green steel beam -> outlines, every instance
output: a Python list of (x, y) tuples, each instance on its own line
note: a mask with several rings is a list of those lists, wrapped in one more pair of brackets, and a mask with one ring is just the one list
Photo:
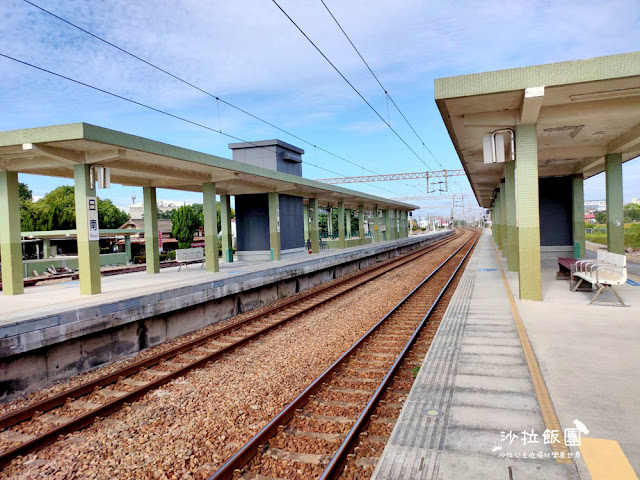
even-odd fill
[(580, 175), (575, 175), (572, 179), (572, 210), (573, 236), (574, 258), (580, 259), (585, 257), (586, 253), (585, 246), (585, 229), (584, 206), (584, 177), (581, 173)]
[(606, 154), (605, 159), (606, 189), (607, 221), (607, 243), (609, 252), (620, 254), (624, 254), (624, 224), (623, 201), (622, 153), (615, 154)]
[(318, 200), (315, 198), (310, 198), (308, 211), (309, 217), (309, 238), (311, 245), (312, 249), (312, 253), (316, 254), (319, 253), (319, 236), (318, 213)]
[(20, 216), (20, 204), (18, 174), (17, 172), (0, 171), (0, 248), (2, 268), (2, 275), (3, 294), (8, 295), (18, 295), (24, 293), (24, 284), (22, 254), (22, 244), (20, 234), (21, 229)]
[(204, 221), (206, 270), (210, 272), (214, 273), (219, 271), (219, 265), (217, 219), (216, 185), (212, 182), (207, 182), (202, 185), (203, 191), (203, 216)]
[(339, 202), (338, 205), (338, 249), (344, 249), (346, 244), (345, 239), (345, 211), (343, 202)]
[(156, 187), (143, 187), (144, 214), (144, 222), (145, 232), (144, 236), (145, 242), (146, 270), (147, 274), (155, 274), (159, 273), (159, 252), (157, 208)]
[(220, 195), (221, 228), (222, 257), (224, 262), (230, 263), (233, 262), (233, 249), (232, 240), (231, 217), (231, 212), (230, 195)]
[(82, 295), (91, 295), (101, 293), (100, 263), (99, 256), (99, 240), (89, 240), (90, 230), (94, 226), (90, 224), (89, 213), (91, 209), (97, 209), (97, 200), (95, 186), (90, 180), (90, 171), (91, 165), (75, 164), (74, 169), (74, 190), (76, 217), (76, 224), (80, 291)]
[(279, 194), (275, 192), (269, 192), (268, 195), (269, 229), (270, 239), (270, 246), (271, 260), (276, 261), (281, 260), (281, 250), (280, 217), (279, 198)]
[(510, 161), (505, 163), (505, 192), (506, 214), (506, 239), (507, 245), (506, 249), (507, 253), (507, 269), (514, 272), (518, 271), (518, 235), (516, 221), (516, 207), (515, 168), (515, 162)]
[(520, 299), (542, 301), (541, 284), (540, 241), (538, 160), (537, 147), (536, 124), (533, 125), (517, 125), (516, 130), (516, 178), (517, 190), (516, 195), (518, 226), (519, 270), (519, 291)]
[(328, 236), (331, 240), (333, 237), (333, 207), (329, 206), (327, 209), (327, 228)]

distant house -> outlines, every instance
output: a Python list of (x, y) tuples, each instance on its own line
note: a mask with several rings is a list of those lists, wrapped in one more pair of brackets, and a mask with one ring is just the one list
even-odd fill
[(597, 221), (594, 214), (592, 213), (585, 213), (585, 221), (592, 224), (596, 224), (597, 222)]
[[(161, 233), (162, 243), (161, 251), (166, 252), (177, 249), (178, 247), (178, 241), (174, 239), (171, 232), (172, 226), (171, 220), (165, 219), (158, 219), (158, 225), (159, 237)], [(141, 233), (131, 236), (131, 242), (134, 255), (144, 254), (144, 243), (145, 245), (144, 233)], [(144, 229), (144, 220), (140, 219), (130, 219), (118, 228), (120, 229)], [(118, 243), (119, 249), (124, 249), (124, 241), (120, 240)]]

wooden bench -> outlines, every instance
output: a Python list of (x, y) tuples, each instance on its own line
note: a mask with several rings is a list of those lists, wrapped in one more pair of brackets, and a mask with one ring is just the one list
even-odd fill
[(601, 293), (605, 290), (611, 291), (617, 299), (621, 306), (627, 306), (617, 292), (613, 287), (626, 283), (627, 277), (626, 256), (608, 252), (603, 252), (595, 260), (586, 260), (576, 262), (573, 277), (579, 279), (572, 291), (576, 291), (585, 280), (598, 288), (596, 293), (589, 303), (590, 305), (594, 304)]
[[(573, 291), (578, 281), (577, 279), (573, 277), (573, 273), (576, 269), (576, 263), (581, 261), (574, 258), (568, 257), (558, 257), (558, 271), (555, 277), (559, 280), (570, 280), (570, 289)], [(591, 284), (581, 284), (576, 291), (591, 291), (592, 289)]]
[(176, 261), (179, 265), (178, 272), (184, 265), (188, 270), (190, 264), (202, 263), (201, 268), (203, 268), (206, 260), (204, 254), (204, 250), (200, 247), (196, 247), (198, 248), (180, 249), (175, 250), (176, 254)]

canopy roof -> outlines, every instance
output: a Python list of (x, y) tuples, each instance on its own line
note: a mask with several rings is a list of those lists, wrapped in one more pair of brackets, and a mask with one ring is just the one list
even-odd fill
[(640, 155), (640, 52), (630, 53), (590, 59), (435, 79), (435, 99), (480, 206), (490, 207), (492, 193), (504, 176), (504, 163), (485, 164), (483, 160), (483, 136), (501, 128), (514, 128), (518, 125), (537, 123), (539, 177), (582, 174), (587, 178), (604, 171), (604, 154), (622, 152), (623, 162)]
[(356, 208), (361, 204), (368, 208), (415, 210), (417, 206), (307, 179), (244, 163), (84, 123), (70, 124), (0, 132), (0, 170), (68, 178), (73, 178), (73, 165), (78, 164), (98, 164), (111, 168), (111, 182), (124, 185), (143, 187), (149, 186), (188, 191), (202, 191), (202, 183), (215, 182), (219, 194), (233, 195), (276, 192), (308, 198), (317, 198), (321, 204), (335, 204), (343, 200), (346, 208)]

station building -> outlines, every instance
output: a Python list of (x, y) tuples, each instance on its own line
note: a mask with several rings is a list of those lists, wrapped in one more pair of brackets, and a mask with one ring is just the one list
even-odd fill
[(584, 204), (583, 181), (604, 171), (606, 175), (606, 193), (608, 250), (615, 253), (624, 253), (624, 237), (622, 164), (640, 154), (640, 52), (589, 59), (435, 79), (435, 99), (448, 131), (480, 206), (490, 209), (495, 240), (507, 261), (509, 271), (518, 271), (520, 299), (541, 300), (541, 255), (583, 258), (585, 254)]

